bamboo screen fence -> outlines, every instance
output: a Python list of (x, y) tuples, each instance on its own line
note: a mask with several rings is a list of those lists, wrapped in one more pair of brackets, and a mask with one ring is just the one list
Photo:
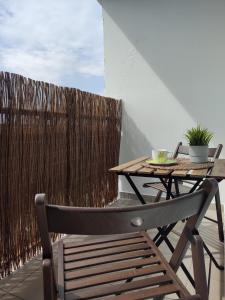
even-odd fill
[(0, 72), (0, 277), (4, 277), (35, 254), (40, 250), (40, 244), (36, 221), (34, 206), (34, 194), (41, 192), (47, 193), (49, 203), (78, 206), (92, 206), (99, 207), (105, 205), (117, 196), (117, 178), (106, 170), (118, 163), (121, 122), (121, 101), (96, 95), (71, 88), (65, 88), (42, 82), (31, 80), (15, 74)]

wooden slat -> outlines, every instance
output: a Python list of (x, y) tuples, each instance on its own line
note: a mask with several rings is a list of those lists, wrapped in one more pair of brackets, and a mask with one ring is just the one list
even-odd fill
[(144, 156), (139, 158), (128, 162), (117, 166), (110, 169), (109, 170), (109, 171), (116, 172), (122, 171), (122, 170), (132, 166), (140, 162), (147, 160), (150, 157), (148, 156)]
[(146, 299), (150, 297), (153, 297), (175, 293), (179, 291), (176, 285), (172, 284), (167, 284), (169, 285), (163, 285), (159, 287), (155, 287), (148, 289), (132, 292), (122, 295), (110, 297), (106, 299), (108, 300), (135, 300)]
[(166, 188), (164, 186), (161, 182), (156, 182), (158, 183), (154, 182), (153, 183), (149, 183), (148, 186), (148, 187), (153, 188), (160, 191), (165, 192), (166, 192)]
[(148, 244), (146, 243), (140, 243), (136, 244), (130, 245), (125, 245), (111, 248), (103, 249), (76, 254), (67, 255), (64, 257), (64, 261), (66, 262), (79, 261), (79, 260), (91, 258), (104, 256), (108, 255), (121, 253), (128, 252), (136, 250), (146, 249), (149, 248)]
[[(148, 187), (152, 188), (151, 187), (155, 189), (166, 193), (166, 189), (162, 183), (150, 183), (149, 182)], [(178, 185), (180, 193), (182, 194), (183, 193), (187, 193), (191, 190), (190, 189), (189, 187), (179, 183)], [(176, 193), (176, 190), (174, 185), (173, 184), (171, 189), (172, 193)]]
[(206, 177), (208, 170), (209, 169), (201, 169), (197, 170), (191, 170), (187, 173), (190, 175), (192, 176), (190, 177), (202, 178)]
[(142, 174), (152, 174), (154, 171), (155, 170), (147, 167), (144, 167), (142, 168), (141, 169), (137, 171), (137, 173)]
[(100, 244), (102, 243), (115, 241), (126, 240), (139, 237), (143, 237), (141, 233), (133, 233), (129, 234), (126, 234), (112, 235), (100, 238), (91, 239), (85, 240), (87, 241), (73, 242), (65, 242), (64, 245), (64, 249), (72, 248), (76, 247), (80, 247), (92, 245)]
[(102, 249), (111, 248), (119, 246), (126, 245), (137, 244), (142, 242), (145, 240), (141, 237), (136, 237), (138, 238), (133, 238), (125, 240), (121, 240), (117, 241), (101, 243), (92, 245), (76, 247), (74, 248), (65, 249), (64, 252), (65, 255), (78, 253), (82, 252), (83, 253), (88, 251)]
[(211, 172), (207, 177), (213, 177), (219, 179), (224, 179), (225, 177), (225, 159), (216, 159), (214, 163), (214, 165)]
[(187, 175), (188, 171), (189, 170), (176, 170), (174, 171), (173, 171), (171, 175), (174, 176), (181, 177), (185, 177)]
[(136, 164), (130, 167), (123, 169), (123, 172), (131, 173), (135, 173), (139, 170), (143, 168), (143, 164), (142, 166), (143, 163), (140, 163)]
[(154, 175), (163, 175), (161, 176), (165, 175), (164, 176), (168, 175), (174, 171), (172, 170), (168, 170), (158, 169), (154, 171)]
[(142, 250), (134, 251), (126, 253), (111, 255), (98, 258), (83, 260), (78, 262), (66, 263), (65, 264), (65, 270), (70, 270), (76, 268), (87, 267), (93, 265), (97, 265), (102, 263), (106, 263), (116, 261), (120, 261), (132, 258), (143, 257), (145, 257), (149, 255), (153, 255), (155, 253), (151, 250), (147, 249), (148, 250)]
[(132, 270), (128, 270), (114, 273), (110, 273), (101, 275), (94, 276), (82, 279), (78, 279), (71, 281), (66, 281), (65, 284), (65, 290), (68, 291), (96, 285), (109, 283), (136, 277), (144, 276), (157, 273), (160, 273), (166, 270), (165, 269), (162, 265), (154, 265), (154, 266), (136, 269)]
[(151, 278), (148, 278), (140, 280), (136, 280), (132, 282), (130, 282), (114, 285), (101, 286), (80, 290), (76, 290), (76, 292), (74, 293), (68, 293), (66, 296), (66, 300), (87, 299), (95, 295), (95, 297), (100, 297), (123, 292), (129, 291), (146, 287), (150, 287), (155, 285), (157, 284), (161, 285), (167, 283), (171, 280), (168, 275), (163, 275), (161, 276), (155, 276)]
[(154, 250), (156, 254), (156, 256), (160, 258), (161, 264), (164, 265), (165, 269), (167, 270), (167, 274), (170, 276), (174, 283), (178, 286), (180, 291), (180, 295), (183, 297), (184, 296), (190, 295), (189, 293), (182, 282), (181, 281), (177, 276), (171, 266), (162, 254), (158, 248), (159, 247), (156, 247), (154, 243), (147, 233), (145, 231), (143, 234), (146, 238), (146, 240), (150, 247), (154, 248)]
[(159, 263), (159, 259), (156, 257), (153, 257), (149, 258), (145, 258), (141, 259), (124, 261), (112, 263), (108, 263), (101, 265), (82, 269), (78, 270), (65, 272), (65, 280), (69, 280), (88, 276), (93, 275), (103, 274), (104, 273), (117, 271), (121, 270), (134, 268)]

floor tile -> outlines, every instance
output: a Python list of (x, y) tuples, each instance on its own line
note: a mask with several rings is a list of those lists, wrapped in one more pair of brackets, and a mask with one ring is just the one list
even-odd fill
[(5, 294), (1, 299), (2, 300), (25, 300), (23, 298), (19, 297), (16, 296), (16, 295), (9, 293)]
[(37, 258), (33, 258), (22, 267), (11, 274), (6, 278), (2, 279), (0, 282), (0, 288), (1, 288), (6, 291), (9, 292), (13, 290), (22, 282), (27, 278), (34, 272), (37, 270), (40, 270), (41, 265), (41, 261), (36, 259)]
[(12, 291), (15, 296), (20, 297), (25, 300), (42, 300), (43, 298), (43, 292), (42, 275), (41, 268), (39, 272), (34, 272), (30, 275), (22, 282), (17, 285)]
[(2, 299), (5, 294), (6, 296), (6, 291), (5, 291), (1, 289), (0, 290), (0, 299)]

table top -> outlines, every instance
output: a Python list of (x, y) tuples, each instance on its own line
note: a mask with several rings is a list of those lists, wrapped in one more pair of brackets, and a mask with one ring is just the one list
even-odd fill
[(215, 159), (213, 167), (208, 168), (204, 169), (186, 170), (176, 170), (172, 168), (168, 170), (169, 169), (157, 169), (143, 166), (146, 160), (150, 158), (149, 156), (143, 156), (133, 160), (119, 165), (110, 169), (109, 171), (116, 173), (119, 175), (130, 175), (144, 177), (168, 177), (170, 176), (175, 177), (179, 177), (184, 179), (196, 178), (200, 179), (201, 178), (214, 178), (218, 180), (222, 180), (225, 179), (225, 159)]

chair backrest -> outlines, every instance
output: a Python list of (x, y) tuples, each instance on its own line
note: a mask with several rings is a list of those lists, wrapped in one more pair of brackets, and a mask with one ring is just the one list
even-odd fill
[[(189, 155), (189, 146), (181, 144), (183, 143), (181, 142), (179, 142), (174, 152), (173, 157), (174, 158), (178, 158), (176, 157), (180, 154), (186, 155)], [(218, 159), (221, 153), (223, 146), (222, 144), (217, 144), (219, 145), (215, 148), (209, 148), (208, 151), (208, 156), (211, 158)]]
[(204, 181), (200, 190), (194, 193), (190, 194), (168, 201), (163, 201), (158, 203), (124, 208), (85, 208), (69, 207), (53, 205), (47, 205), (45, 193), (36, 195), (35, 200), (37, 215), (37, 219), (40, 232), (43, 249), (43, 258), (52, 258), (52, 251), (49, 232), (69, 234), (92, 235), (99, 235), (116, 234), (142, 231), (174, 223), (180, 220), (188, 218), (189, 219), (186, 224), (191, 230), (198, 227), (209, 205), (217, 190), (218, 186), (216, 180), (212, 179)]

